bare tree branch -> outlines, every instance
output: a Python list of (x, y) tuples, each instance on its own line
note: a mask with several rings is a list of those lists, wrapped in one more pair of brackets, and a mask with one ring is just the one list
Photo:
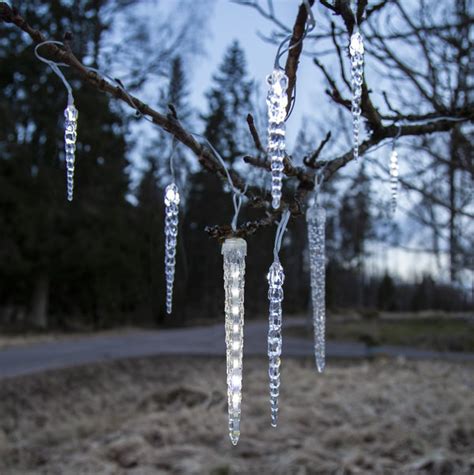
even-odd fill
[(306, 166), (312, 168), (316, 168), (315, 164), (322, 151), (325, 146), (329, 141), (331, 137), (331, 132), (329, 131), (321, 142), (317, 148), (312, 154), (307, 157), (304, 158), (303, 161)]
[[(84, 66), (70, 50), (61, 48), (54, 44), (46, 44), (43, 49), (56, 61), (67, 64), (74, 71), (87, 83), (94, 88), (107, 93), (131, 106), (145, 116), (149, 117), (153, 123), (172, 135), (180, 142), (194, 152), (203, 168), (218, 175), (226, 182), (227, 178), (226, 173), (209, 148), (200, 144), (194, 137), (192, 133), (188, 132), (177, 119), (177, 115), (172, 105), (170, 109), (171, 113), (165, 116), (144, 103), (136, 97), (127, 93), (120, 87), (113, 85), (102, 77)], [(311, 175), (286, 163), (284, 172), (289, 176), (294, 177), (301, 181), (296, 195), (288, 201), (282, 200), (281, 209), (288, 208), (294, 215), (301, 214), (301, 200), (305, 193), (314, 186)], [(37, 44), (48, 40), (40, 31), (30, 26), (17, 10), (12, 8), (4, 2), (0, 2), (0, 20), (6, 23), (12, 23), (26, 33)], [(245, 181), (234, 169), (230, 173), (235, 187), (243, 194), (247, 196), (251, 205), (270, 210), (270, 199), (266, 196), (262, 197), (258, 188), (252, 187), (246, 188)], [(221, 226), (218, 235), (222, 238), (235, 234), (242, 236), (261, 226), (270, 224), (278, 220), (281, 212), (277, 210), (268, 213), (258, 227), (252, 226), (248, 228), (244, 225), (235, 233), (227, 226)], [(293, 73), (296, 74), (296, 65)]]
[[(420, 74), (401, 61), (391, 50), (387, 49), (385, 58), (380, 59), (390, 66), (395, 64), (413, 83), (423, 97), (430, 101), (435, 110), (424, 114), (402, 114), (391, 106), (387, 97), (386, 102), (391, 114), (380, 114), (372, 102), (367, 84), (363, 83), (362, 114), (368, 120), (371, 136), (360, 144), (360, 153), (368, 152), (383, 141), (398, 136), (417, 136), (451, 130), (456, 123), (443, 116), (472, 120), (474, 115), (473, 109), (469, 104), (464, 108), (447, 107), (434, 101), (433, 93), (422, 84)], [(55, 60), (66, 64), (88, 84), (95, 89), (105, 92), (131, 106), (178, 140), (195, 154), (203, 168), (218, 175), (225, 181), (227, 175), (210, 149), (202, 144), (179, 123), (177, 110), (170, 104), (170, 113), (165, 116), (133, 96), (126, 94), (123, 89), (112, 84), (83, 65), (71, 51), (69, 45), (64, 49), (54, 45), (45, 45), (45, 51)], [(353, 159), (353, 151), (349, 150), (330, 161), (318, 160), (331, 135), (329, 132), (312, 154), (304, 159), (305, 167), (297, 167), (287, 158), (285, 162), (284, 174), (298, 182), (294, 196), (284, 196), (281, 209), (288, 208), (294, 217), (304, 213), (305, 196), (314, 188), (314, 170), (327, 165), (324, 172), (326, 180)], [(266, 226), (273, 224), (280, 216), (281, 210), (272, 210), (268, 194), (262, 194), (259, 189), (252, 187), (245, 192), (251, 206), (264, 210), (264, 215), (261, 219), (243, 224), (234, 234), (228, 225), (208, 227), (209, 234), (219, 239), (223, 239), (232, 235), (247, 236)], [(302, 40), (307, 19), (307, 12), (304, 4), (299, 7), (290, 42), (294, 47), (289, 50), (286, 66), (286, 73), (289, 79), (288, 98), (293, 98), (298, 64), (302, 50)], [(0, 2), (0, 21), (11, 23), (22, 30), (37, 44), (47, 40), (41, 32), (31, 27), (17, 11), (4, 2)], [(354, 27), (354, 16), (347, 1), (337, 0), (333, 3), (321, 0), (321, 4), (337, 15), (342, 17), (349, 35)], [(331, 88), (328, 93), (334, 102), (350, 110), (351, 101), (343, 97), (335, 80), (316, 57), (313, 62), (322, 72)], [(253, 117), (249, 115), (246, 120), (257, 151), (265, 154)], [(271, 165), (265, 156), (257, 158), (247, 156), (243, 159), (251, 165), (268, 170)], [(339, 58), (342, 80), (347, 84), (343, 69), (342, 54), (336, 41), (337, 31), (333, 28), (331, 34)], [(239, 173), (231, 171), (232, 178), (236, 187), (244, 194), (245, 182)], [(367, 4), (367, 0), (359, 0), (357, 15), (360, 24)], [(387, 2), (382, 1), (367, 10), (367, 15), (380, 11)], [(259, 10), (257, 2), (236, 0), (236, 3), (248, 5)], [(400, 128), (392, 123), (400, 121), (407, 122), (423, 121), (423, 124), (405, 124)], [(385, 38), (374, 32), (375, 37), (383, 49)], [(271, 8), (264, 16), (275, 22), (274, 12)], [(391, 121), (392, 125), (383, 125), (384, 120)], [(282, 24), (282, 31), (290, 30)]]
[[(296, 20), (293, 29), (292, 35), (289, 44), (289, 49), (285, 69), (286, 74), (288, 78), (288, 84), (287, 93), (288, 97), (287, 114), (292, 107), (292, 103), (294, 99), (294, 92), (296, 84), (296, 75), (300, 57), (303, 47), (303, 40), (308, 14), (305, 3), (302, 3), (299, 8)], [(309, 0), (310, 7), (314, 4), (314, 0)]]

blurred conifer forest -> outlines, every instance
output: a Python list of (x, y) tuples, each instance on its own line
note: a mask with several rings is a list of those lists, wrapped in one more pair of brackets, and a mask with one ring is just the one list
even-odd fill
[[(52, 71), (34, 57), (32, 42), (17, 29), (1, 24), (0, 43), (0, 324), (4, 326), (74, 329), (108, 327), (118, 325), (188, 325), (210, 320), (221, 321), (223, 312), (222, 259), (219, 243), (205, 232), (205, 226), (229, 223), (233, 212), (230, 191), (219, 177), (202, 169), (196, 157), (181, 144), (173, 145), (170, 135), (136, 117), (132, 109), (65, 72), (71, 82), (79, 112), (74, 202), (66, 201), (63, 143), (63, 111), (67, 102), (66, 91)], [(13, 1), (30, 24), (56, 40), (71, 32), (73, 51), (84, 64), (107, 71), (112, 68), (131, 92), (148, 97), (150, 105), (165, 114), (172, 103), (183, 125), (206, 136), (230, 167), (242, 172), (253, 185), (268, 186), (268, 172), (244, 164), (242, 159), (254, 146), (246, 121), (247, 113), (253, 113), (263, 137), (265, 128), (265, 83), (248, 69), (244, 51), (237, 41), (229, 45), (209, 85), (204, 110), (196, 110), (190, 100), (192, 58), (204, 52), (207, 15), (199, 2), (187, 3), (185, 12), (177, 19), (172, 11), (158, 17), (152, 32), (144, 21), (135, 2), (125, 0)], [(330, 309), (366, 309), (400, 311), (435, 309), (456, 311), (472, 309), (472, 283), (465, 279), (472, 271), (472, 220), (460, 214), (437, 221), (430, 191), (404, 203), (395, 220), (389, 219), (380, 198), (381, 176), (362, 158), (326, 183), (323, 199), (328, 212), (327, 235), (327, 304)], [(472, 211), (472, 129), (459, 126), (437, 138), (424, 136), (407, 144), (413, 157), (422, 146), (434, 155), (449, 154), (430, 162), (439, 180), (453, 186), (439, 196), (460, 200), (467, 215)], [(379, 242), (404, 247), (402, 237), (416, 220), (415, 233), (422, 233), (431, 253), (448, 253), (447, 278), (419, 273), (407, 281), (385, 269), (374, 273), (368, 264)], [(289, 314), (307, 312), (309, 303), (309, 285), (305, 219), (301, 217), (291, 221), (280, 255), (286, 272), (284, 311)], [(163, 188), (170, 182), (169, 158), (174, 146), (177, 182), (182, 191), (173, 316), (165, 316)], [(248, 238), (246, 293), (246, 314), (249, 319), (265, 315), (268, 307), (266, 273), (271, 263), (275, 226), (268, 226)], [(318, 146), (305, 121), (295, 142), (294, 159), (300, 161)], [(464, 73), (466, 104), (472, 104), (472, 47), (467, 59), (458, 57), (459, 65), (471, 64)], [(258, 219), (261, 211), (245, 204), (239, 221)], [(449, 2), (454, 17), (464, 2)], [(315, 68), (315, 79), (324, 81)], [(333, 142), (345, 140), (333, 134)], [(190, 21), (196, 15), (201, 21)]]

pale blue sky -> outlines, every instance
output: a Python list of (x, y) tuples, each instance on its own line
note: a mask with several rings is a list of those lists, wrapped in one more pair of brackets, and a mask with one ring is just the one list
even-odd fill
[[(238, 40), (246, 53), (249, 75), (262, 85), (261, 105), (264, 112), (266, 87), (265, 78), (272, 71), (277, 45), (266, 42), (258, 36), (258, 32), (268, 35), (274, 28), (271, 22), (259, 15), (254, 9), (236, 4), (229, 0), (195, 0), (197, 5), (203, 8), (210, 8), (209, 16), (202, 26), (202, 32), (205, 38), (205, 54), (189, 64), (192, 69), (188, 71), (190, 81), (189, 89), (193, 106), (201, 112), (206, 110), (207, 102), (205, 92), (212, 86), (212, 77), (222, 60), (225, 51), (234, 39)], [(331, 102), (324, 92), (327, 84), (309, 57), (302, 55), (298, 71), (296, 106), (287, 124), (288, 148), (291, 154), (296, 136), (301, 127), (303, 116), (310, 120), (311, 135), (316, 134), (320, 139), (330, 128), (334, 132), (342, 129), (341, 119), (350, 123), (350, 114), (346, 110), (339, 115), (340, 108), (328, 106)], [(435, 275), (440, 272), (431, 254), (422, 255), (417, 254), (416, 269), (414, 269), (413, 255), (400, 250), (395, 254), (390, 254), (388, 247), (375, 252), (369, 266), (374, 269), (389, 267), (394, 272), (406, 277), (426, 271), (431, 271)], [(369, 53), (366, 57), (365, 72), (371, 79), (372, 97), (376, 104), (381, 103), (382, 91), (387, 91), (390, 95), (395, 94), (390, 76), (376, 71)], [(289, 27), (293, 25), (301, 0), (274, 0), (276, 16)], [(323, 158), (332, 158), (335, 150), (339, 153), (351, 149), (350, 137), (334, 135), (331, 143), (332, 151), (326, 150)], [(381, 174), (381, 181), (373, 181), (373, 188), (377, 196), (388, 203), (390, 195), (388, 174)], [(338, 75), (339, 64), (325, 54), (324, 62), (330, 71)], [(413, 223), (407, 223), (403, 212), (398, 212), (396, 219), (403, 229), (412, 230)], [(381, 160), (389, 156), (390, 146), (388, 141), (386, 146), (376, 152)], [(313, 8), (317, 23), (320, 21), (324, 8), (317, 4)], [(171, 9), (177, 4), (177, 0), (161, 0), (158, 5), (165, 5)], [(341, 172), (349, 174), (356, 170), (360, 164), (352, 163)], [(399, 203), (408, 208), (411, 204), (405, 200), (404, 194), (400, 193)], [(400, 156), (402, 174), (404, 171), (404, 157), (402, 152)], [(314, 47), (314, 43), (306, 42), (305, 49)], [(411, 237), (406, 235), (404, 240), (410, 244)], [(343, 92), (350, 98), (350, 91)], [(261, 130), (263, 140), (265, 133)], [(262, 5), (267, 3), (261, 0)]]
[[(195, 64), (193, 72), (192, 102), (200, 109), (207, 107), (204, 94), (212, 82), (211, 78), (219, 64), (228, 45), (235, 39), (239, 41), (245, 51), (250, 75), (256, 80), (260, 80), (265, 89), (265, 77), (272, 71), (277, 46), (268, 43), (258, 37), (257, 32), (268, 34), (272, 28), (272, 24), (267, 20), (263, 18), (253, 9), (236, 4), (228, 0), (216, 0), (207, 27), (210, 31), (210, 36), (206, 43), (206, 55)], [(299, 70), (298, 79), (298, 98), (291, 118), (287, 124), (289, 139), (292, 143), (301, 124), (302, 116), (311, 114), (312, 106), (314, 102), (312, 98), (316, 88), (311, 83), (316, 79), (315, 68), (308, 57), (302, 59)], [(293, 24), (300, 2), (299, 0), (274, 0), (277, 15), (289, 25)]]

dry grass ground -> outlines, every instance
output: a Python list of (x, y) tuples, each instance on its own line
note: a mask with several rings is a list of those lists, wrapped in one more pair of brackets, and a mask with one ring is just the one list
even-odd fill
[(351, 363), (330, 363), (324, 376), (316, 375), (311, 360), (284, 360), (282, 378), (281, 417), (278, 429), (270, 428), (267, 398), (266, 360), (262, 359), (245, 359), (242, 436), (237, 448), (232, 448), (226, 432), (225, 367), (222, 359), (152, 358), (83, 367), (16, 379), (0, 381), (0, 471), (1, 475), (20, 474), (128, 474), (132, 475), (159, 474), (314, 474), (318, 473), (357, 474), (398, 474), (421, 473), (472, 474), (474, 470), (474, 366), (437, 362), (380, 361)]

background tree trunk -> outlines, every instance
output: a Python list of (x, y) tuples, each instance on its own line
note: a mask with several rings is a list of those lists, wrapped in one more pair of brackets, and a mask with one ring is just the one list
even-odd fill
[(49, 276), (44, 270), (37, 277), (35, 281), (31, 304), (29, 320), (32, 326), (43, 329), (47, 328), (48, 324), (48, 315), (49, 293), (49, 287), (50, 283)]
[(454, 128), (450, 135), (451, 154), (448, 167), (449, 187), (449, 201), (450, 205), (449, 216), (449, 262), (450, 282), (455, 283), (457, 279), (457, 262), (458, 254), (456, 220), (457, 214), (456, 210), (457, 200), (456, 177), (456, 162), (458, 153), (456, 128)]

